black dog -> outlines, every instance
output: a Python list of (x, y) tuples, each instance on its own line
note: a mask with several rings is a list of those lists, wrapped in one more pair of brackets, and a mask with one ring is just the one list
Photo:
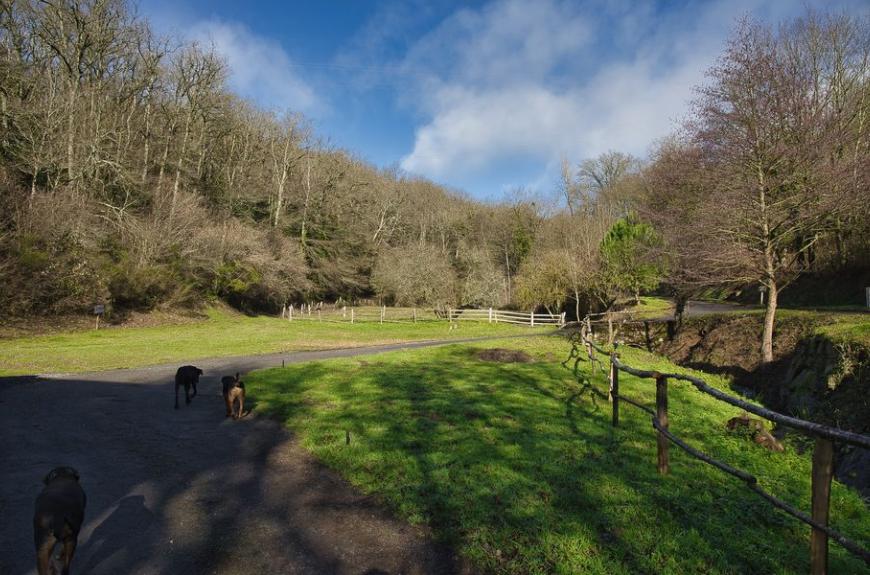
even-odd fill
[[(199, 376), (203, 374), (202, 370), (194, 366), (188, 365), (179, 368), (176, 373), (175, 378), (175, 409), (178, 409), (178, 391), (180, 386), (184, 386), (186, 404), (190, 404), (192, 398), (196, 396), (197, 392), (197, 385)], [(191, 387), (193, 388), (193, 395), (188, 394)]]
[(77, 538), (83, 521), (86, 502), (86, 496), (79, 482), (79, 473), (71, 467), (56, 467), (43, 480), (45, 486), (36, 500), (33, 522), (34, 528), (34, 539), (37, 557), (37, 570), (39, 575), (48, 575), (54, 572), (51, 565), (52, 554), (56, 545), (62, 542), (62, 575), (68, 575), (77, 543)]
[[(226, 376), (222, 377), (222, 391), (226, 407), (226, 417), (232, 416), (234, 420), (242, 417), (245, 395), (245, 388), (244, 383), (240, 379), (240, 374), (236, 373), (235, 377), (231, 376)], [(239, 403), (238, 415), (234, 411), (234, 404), (237, 399)]]

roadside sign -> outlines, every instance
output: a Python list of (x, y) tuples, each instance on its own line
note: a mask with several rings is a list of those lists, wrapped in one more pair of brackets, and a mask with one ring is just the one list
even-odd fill
[(92, 312), (96, 315), (100, 315), (105, 313), (105, 308), (104, 304), (99, 304), (94, 306), (94, 311)]

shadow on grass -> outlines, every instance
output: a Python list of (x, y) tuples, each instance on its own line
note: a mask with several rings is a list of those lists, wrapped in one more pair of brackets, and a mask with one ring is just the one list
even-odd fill
[(620, 429), (611, 428), (609, 409), (602, 409), (592, 382), (581, 386), (557, 363), (501, 364), (476, 361), (465, 348), (454, 347), (382, 360), (348, 361), (257, 373), (251, 394), (260, 397), (260, 407), (300, 432), (304, 445), (321, 460), (413, 521), (430, 524), (439, 538), (462, 551), (482, 571), (512, 573), (582, 572), (599, 573), (709, 573), (805, 571), (807, 557), (805, 532), (791, 523), (767, 519), (775, 512), (700, 463), (680, 460), (671, 476), (660, 478), (655, 469), (655, 441), (646, 414), (624, 414)]

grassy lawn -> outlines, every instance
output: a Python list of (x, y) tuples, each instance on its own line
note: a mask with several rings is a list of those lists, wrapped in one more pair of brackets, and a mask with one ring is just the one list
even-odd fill
[(672, 301), (666, 298), (651, 296), (644, 296), (640, 298), (640, 305), (633, 304), (626, 309), (634, 319), (656, 319), (671, 315), (674, 313), (674, 305)]
[[(465, 322), (457, 329), (451, 331), (446, 321), (429, 321), (416, 323), (336, 323), (311, 320), (290, 322), (272, 317), (251, 317), (212, 310), (207, 320), (191, 324), (136, 328), (115, 328), (0, 340), (0, 375), (10, 375), (86, 371), (131, 367), (210, 357), (386, 344), (412, 340), (457, 339), (485, 336), (529, 333), (532, 328), (499, 324)], [(533, 332), (542, 332), (545, 328), (534, 328)]]
[[(305, 448), (366, 492), (373, 494), (407, 520), (430, 525), (438, 537), (454, 546), (481, 573), (806, 573), (809, 568), (809, 528), (779, 512), (731, 478), (671, 447), (671, 475), (662, 478), (656, 471), (656, 443), (648, 416), (627, 405), (622, 409), (620, 429), (611, 428), (609, 404), (597, 398), (560, 364), (569, 351), (566, 341), (556, 338), (536, 338), (398, 352), (360, 359), (329, 360), (255, 372), (248, 377), (248, 390), (258, 410), (279, 418), (295, 431)], [(739, 411), (680, 384), (671, 384), (670, 429), (694, 445), (758, 476), (764, 488), (805, 510), (810, 510), (810, 456), (789, 446), (784, 453), (771, 453), (725, 431), (724, 423)], [(832, 498), (832, 523), (865, 546), (870, 545), (870, 512), (855, 493), (835, 482)], [(524, 349), (537, 360), (532, 363), (497, 363), (478, 360), (476, 353), (491, 346)], [(830, 573), (866, 573), (866, 566), (831, 542)], [(621, 392), (654, 405), (654, 385), (622, 374)], [(629, 348), (624, 354), (627, 363), (671, 370), (681, 369)], [(595, 374), (589, 382), (602, 392), (606, 387), (603, 374)], [(712, 377), (708, 379), (725, 389), (727, 384)]]
[[(827, 336), (836, 342), (855, 342), (870, 347), (870, 313), (861, 313), (828, 309), (824, 310), (810, 310), (781, 308), (777, 310), (776, 321), (796, 321), (803, 322), (810, 327), (812, 332)], [(764, 316), (764, 309), (742, 310), (741, 314)]]

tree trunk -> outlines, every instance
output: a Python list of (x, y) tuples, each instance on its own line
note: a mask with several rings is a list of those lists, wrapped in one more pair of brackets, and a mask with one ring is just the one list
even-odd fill
[(575, 310), (576, 321), (581, 321), (580, 312), (580, 295), (579, 290), (575, 289), (574, 288)]
[[(288, 176), (290, 139), (287, 137), (281, 158), (280, 171), (280, 175), (278, 178), (277, 198), (273, 222), (273, 227), (278, 228), (280, 216), (283, 209), (284, 197), (284, 192)], [(310, 164), (306, 176), (307, 188), (310, 188)], [(307, 209), (307, 199), (308, 195), (306, 195), (306, 211)], [(276, 169), (279, 168), (276, 161)], [(304, 234), (303, 236), (303, 244), (304, 242)]]
[(677, 330), (682, 324), (683, 319), (688, 300), (687, 296), (682, 295), (676, 295), (674, 299), (675, 301), (675, 319)]
[(311, 189), (310, 184), (310, 157), (306, 156), (306, 174), (305, 187), (306, 191), (300, 233), (300, 241), (304, 249), (306, 245), (306, 236), (307, 230), (306, 230), (310, 196)]
[(180, 187), (180, 182), (181, 174), (184, 168), (184, 162), (187, 151), (188, 140), (189, 138), (193, 112), (189, 109), (186, 119), (183, 137), (180, 151), (177, 162), (171, 200), (169, 218), (171, 223), (174, 214), (178, 194)]
[(70, 183), (75, 182), (75, 161), (74, 157), (75, 135), (75, 116), (78, 91), (78, 81), (73, 79), (71, 93), (69, 99), (69, 112), (67, 120), (67, 148), (66, 152), (67, 158), (67, 177)]
[(151, 134), (150, 129), (150, 116), (151, 106), (150, 95), (146, 105), (144, 113), (144, 132), (143, 155), (143, 166), (141, 178), (141, 183), (143, 187), (147, 184), (148, 168), (149, 159)]
[(768, 297), (762, 337), (762, 363), (768, 363), (773, 362), (772, 341), (775, 317), (777, 307), (778, 289), (775, 281), (769, 278), (768, 283)]

